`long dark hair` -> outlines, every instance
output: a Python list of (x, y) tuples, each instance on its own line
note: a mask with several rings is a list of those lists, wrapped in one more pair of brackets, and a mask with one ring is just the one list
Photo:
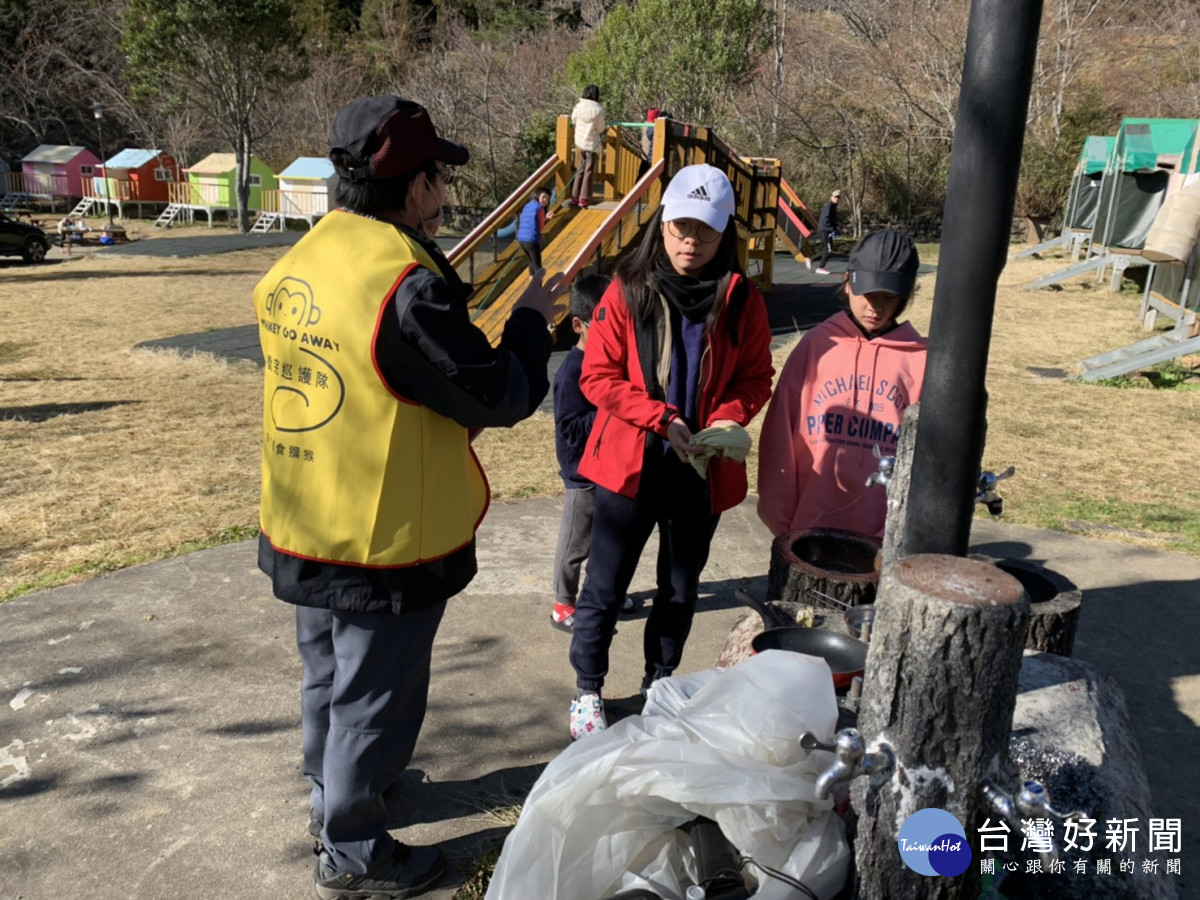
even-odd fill
[[(659, 262), (670, 266), (662, 236), (663, 210), (661, 204), (649, 222), (642, 240), (635, 250), (618, 261), (614, 273), (622, 283), (629, 308), (636, 322), (645, 326), (652, 322), (657, 300), (654, 286)], [(744, 275), (738, 259), (737, 244), (738, 238), (735, 218), (730, 216), (716, 253), (701, 275), (701, 279), (717, 281), (716, 300), (705, 321), (706, 330), (711, 332), (724, 308), (730, 281), (734, 275)], [(728, 322), (731, 335), (736, 342), (737, 327), (743, 303), (737, 302), (730, 305)]]

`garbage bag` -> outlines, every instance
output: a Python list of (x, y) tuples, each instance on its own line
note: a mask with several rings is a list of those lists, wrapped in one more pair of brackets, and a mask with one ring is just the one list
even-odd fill
[[(824, 660), (785, 651), (766, 651), (725, 670), (715, 669), (654, 684), (648, 704), (651, 714), (626, 718), (571, 745), (548, 765), (527, 797), (517, 824), (506, 839), (486, 896), (487, 900), (597, 900), (634, 888), (652, 889), (668, 900), (681, 900), (697, 874), (677, 827), (699, 815), (715, 820), (740, 853), (798, 880), (820, 898), (831, 898), (844, 884), (850, 856), (841, 819), (832, 812), (832, 800), (816, 798), (815, 779), (834, 760), (831, 753), (801, 749), (799, 736), (809, 730), (825, 743), (833, 737), (838, 712), (830, 672)], [(760, 877), (756, 899), (777, 900), (806, 896), (776, 879)]]

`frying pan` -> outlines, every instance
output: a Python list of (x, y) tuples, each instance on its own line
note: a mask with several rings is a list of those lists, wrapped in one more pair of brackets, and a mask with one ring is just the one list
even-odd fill
[(751, 646), (755, 653), (770, 649), (781, 649), (824, 658), (832, 671), (835, 690), (848, 689), (854, 677), (863, 675), (867, 650), (866, 643), (836, 632), (797, 625), (780, 612), (746, 591), (740, 589), (735, 591), (735, 597), (758, 612), (766, 629), (752, 640)]
[(823, 658), (832, 670), (834, 689), (839, 690), (849, 688), (853, 678), (863, 674), (867, 652), (867, 645), (849, 636), (827, 630), (793, 625), (767, 629), (752, 639), (752, 648), (757, 653), (772, 649), (785, 650)]

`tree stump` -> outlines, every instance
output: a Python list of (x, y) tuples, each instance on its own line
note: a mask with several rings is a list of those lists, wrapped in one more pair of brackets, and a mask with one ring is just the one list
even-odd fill
[(1017, 559), (1001, 559), (974, 553), (971, 557), (994, 565), (1020, 581), (1030, 599), (1031, 617), (1024, 648), (1068, 657), (1072, 655), (1074, 641), (1081, 612), (1082, 592), (1060, 573), (1029, 561)]
[(911, 478), (911, 466), (916, 439), (920, 403), (912, 404), (904, 411), (893, 473), (887, 487), (887, 511), (882, 547), (882, 569), (886, 569), (901, 556), (904, 534), (905, 505)]
[(957, 817), (974, 849), (976, 832), (984, 817), (979, 781), (984, 774), (994, 774), (1007, 755), (1030, 604), (1018, 579), (981, 561), (937, 554), (920, 554), (901, 559), (883, 573), (866, 667), (859, 727), (866, 742), (886, 739), (897, 755), (897, 768), (887, 780), (854, 779), (851, 796), (857, 817), (856, 857), (862, 898), (974, 898), (979, 896), (979, 867), (974, 864), (955, 877), (927, 877), (910, 869), (897, 858), (898, 831), (912, 812), (935, 806)]
[(880, 562), (880, 541), (874, 537), (837, 529), (802, 529), (782, 533), (773, 540), (768, 578), (767, 599), (773, 602), (788, 601), (804, 604), (835, 607), (860, 605), (874, 602), (878, 582)]

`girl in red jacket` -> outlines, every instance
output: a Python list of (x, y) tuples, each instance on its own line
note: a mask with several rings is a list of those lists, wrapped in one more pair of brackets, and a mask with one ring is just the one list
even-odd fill
[(837, 528), (882, 538), (886, 514), (886, 490), (866, 483), (867, 476), (878, 469), (875, 447), (885, 456), (895, 456), (904, 408), (920, 399), (926, 356), (926, 341), (909, 323), (897, 323), (912, 296), (919, 264), (918, 253), (907, 235), (885, 228), (865, 236), (851, 252), (844, 288), (849, 306), (808, 332), (789, 356), (763, 422), (759, 448), (758, 513), (773, 535), (794, 529)]
[(710, 461), (705, 479), (688, 463), (692, 434), (707, 427), (748, 423), (769, 398), (773, 372), (767, 318), (762, 296), (738, 268), (734, 194), (726, 174), (708, 165), (685, 166), (674, 176), (639, 248), (616, 266), (615, 278), (593, 313), (580, 382), (584, 394), (598, 408), (578, 473), (596, 484), (592, 538), (586, 581), (577, 602), (570, 657), (577, 679), (577, 697), (571, 706), (570, 727), (573, 739), (607, 727), (600, 694), (609, 664), (609, 650), (619, 610), (648, 537), (656, 525), (666, 553), (659, 553), (657, 590), (644, 632), (644, 688), (678, 667), (697, 603), (699, 580), (721, 512), (739, 503), (748, 491), (744, 464), (719, 457)]

